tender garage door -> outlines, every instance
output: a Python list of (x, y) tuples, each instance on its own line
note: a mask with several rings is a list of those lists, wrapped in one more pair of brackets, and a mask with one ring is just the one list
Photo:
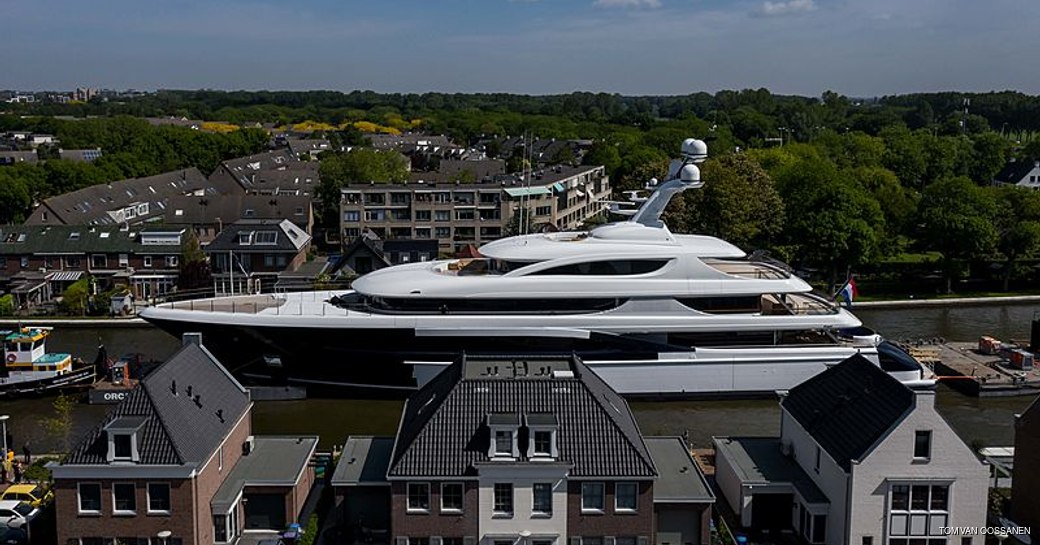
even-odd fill
[(285, 510), (285, 496), (281, 494), (245, 494), (243, 497), (245, 501), (245, 528), (252, 530), (266, 529), (275, 530), (281, 530), (286, 527)]

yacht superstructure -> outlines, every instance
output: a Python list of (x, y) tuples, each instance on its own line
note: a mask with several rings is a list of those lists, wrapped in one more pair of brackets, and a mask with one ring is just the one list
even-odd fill
[(674, 193), (703, 186), (697, 165), (706, 158), (707, 148), (701, 140), (684, 141), (681, 159), (672, 162), (668, 180), (656, 186), (628, 221), (606, 224), (588, 231), (529, 234), (499, 240), (480, 247), (482, 258), (441, 260), (400, 265), (372, 272), (354, 281), (353, 290), (242, 296), (162, 304), (143, 311), (141, 316), (174, 334), (199, 329), (222, 361), (241, 363), (243, 375), (302, 383), (408, 389), (425, 382), (464, 351), (503, 354), (575, 352), (620, 393), (651, 396), (767, 393), (788, 388), (857, 352), (905, 382), (926, 384), (919, 363), (867, 330), (854, 315), (815, 293), (784, 264), (744, 251), (716, 237), (670, 233), (660, 217)]

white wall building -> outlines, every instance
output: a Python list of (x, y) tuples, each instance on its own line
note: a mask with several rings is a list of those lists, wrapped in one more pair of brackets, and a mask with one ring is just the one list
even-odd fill
[(951, 526), (985, 526), (989, 471), (935, 409), (935, 393), (931, 390), (911, 390), (858, 355), (792, 389), (781, 403), (781, 438), (716, 438), (717, 482), (745, 528), (793, 529), (809, 542), (833, 545), (945, 545), (982, 545), (983, 536), (946, 536), (943, 528)]

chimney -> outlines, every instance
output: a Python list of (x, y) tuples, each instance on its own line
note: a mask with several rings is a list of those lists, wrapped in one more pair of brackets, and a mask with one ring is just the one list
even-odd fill
[(199, 332), (187, 332), (182, 335), (182, 346), (186, 346), (192, 344), (198, 346), (202, 346), (202, 334)]

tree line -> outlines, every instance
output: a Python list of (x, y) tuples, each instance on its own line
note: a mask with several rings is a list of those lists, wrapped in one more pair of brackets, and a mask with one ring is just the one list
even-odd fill
[(144, 120), (126, 116), (72, 120), (43, 117), (24, 118), (0, 114), (0, 133), (17, 130), (56, 135), (63, 149), (86, 149), (101, 148), (103, 155), (92, 162), (77, 162), (58, 159), (57, 149), (44, 146), (38, 154), (46, 161), (39, 163), (20, 163), (0, 168), (0, 223), (15, 223), (23, 221), (31, 212), (33, 204), (50, 197), (94, 185), (129, 178), (148, 176), (190, 167), (209, 173), (223, 160), (258, 152), (266, 147), (269, 137), (265, 132), (257, 129), (245, 129), (223, 134), (199, 131), (184, 127), (166, 125), (154, 126)]

